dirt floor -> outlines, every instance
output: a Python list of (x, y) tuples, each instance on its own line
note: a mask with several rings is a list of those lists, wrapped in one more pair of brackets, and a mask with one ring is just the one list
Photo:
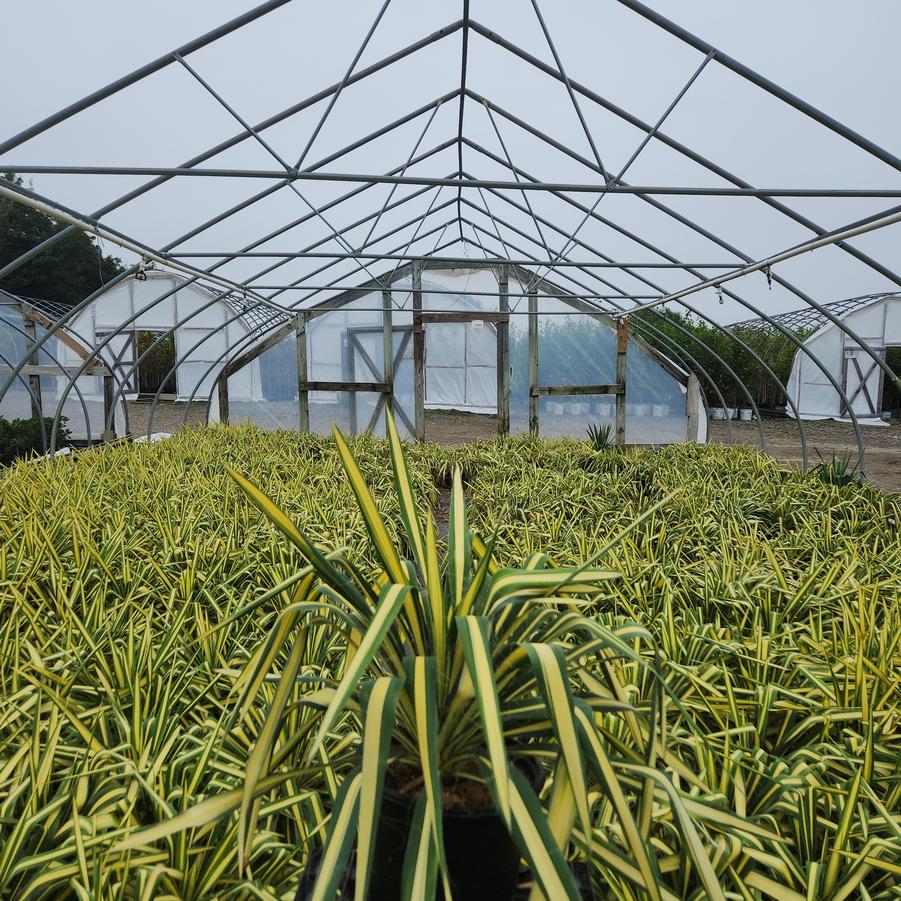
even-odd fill
[[(865, 445), (865, 470), (869, 480), (883, 490), (901, 492), (901, 421), (884, 427), (862, 426)], [(426, 417), (426, 439), (448, 446), (456, 446), (469, 441), (493, 439), (497, 433), (497, 417), (454, 411), (428, 411)], [(857, 447), (853, 428), (848, 424), (826, 420), (803, 423), (806, 435), (809, 465), (818, 463), (821, 456), (828, 461), (833, 454), (842, 455), (850, 452), (856, 460)], [(802, 457), (798, 424), (790, 418), (764, 419), (762, 425), (766, 452), (781, 461), (800, 465)], [(153, 432), (174, 432), (185, 426), (205, 424), (206, 403), (190, 404), (165, 402), (158, 405), (153, 422)], [(711, 443), (760, 445), (760, 435), (757, 422), (710, 422), (710, 439)], [(132, 435), (146, 434), (150, 403), (132, 402), (129, 407)]]
[[(869, 481), (886, 491), (901, 492), (901, 422), (894, 420), (890, 426), (861, 426), (865, 452), (865, 471)], [(856, 462), (858, 451), (854, 430), (850, 424), (828, 420), (804, 422), (809, 465), (816, 465), (821, 457), (828, 461), (834, 453), (839, 456), (850, 453)], [(801, 465), (802, 457), (798, 423), (791, 418), (762, 420), (765, 442), (764, 449), (776, 459)], [(710, 439), (712, 443), (727, 444), (748, 444), (759, 446), (760, 438), (757, 422), (710, 422)]]
[[(181, 402), (161, 401), (154, 411), (151, 427), (152, 433), (173, 433), (187, 426), (206, 425), (207, 402), (185, 403)], [(128, 402), (129, 431), (135, 436), (146, 435), (148, 431), (148, 423), (152, 402), (139, 400)]]

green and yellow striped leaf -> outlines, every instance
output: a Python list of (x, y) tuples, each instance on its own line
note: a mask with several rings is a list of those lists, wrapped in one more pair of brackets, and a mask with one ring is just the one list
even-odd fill
[(523, 646), (528, 654), (539, 689), (540, 694), (544, 699), (567, 771), (580, 821), (584, 834), (590, 834), (591, 826), (587, 797), (588, 793), (582, 758), (578, 728), (576, 724), (573, 701), (569, 684), (569, 676), (563, 651), (559, 646), (540, 643), (528, 643)]
[(626, 843), (639, 870), (642, 880), (640, 886), (655, 901), (660, 901), (659, 874), (656, 868), (654, 859), (647, 853), (646, 836), (642, 835), (635, 821), (627, 799), (602, 742), (598, 735), (590, 709), (581, 702), (576, 702), (575, 716), (587, 759), (599, 780), (620, 821)]
[(404, 602), (411, 587), (407, 585), (389, 584), (383, 588), (375, 611), (366, 633), (362, 637), (352, 659), (348, 664), (332, 699), (324, 715), (313, 745), (309, 753), (310, 760), (321, 746), (328, 731), (334, 724), (373, 658), (378, 653), (380, 646)]
[(314, 568), (319, 576), (335, 587), (347, 598), (357, 604), (362, 603), (362, 597), (359, 591), (332, 563), (294, 524), (268, 496), (251, 481), (230, 468), (225, 468), (229, 475), (254, 504), (298, 549)]
[(358, 816), (355, 896), (358, 901), (365, 901), (367, 895), (381, 802), (385, 771), (392, 734), (395, 711), (404, 682), (403, 678), (386, 676), (377, 679), (367, 685), (364, 689), (361, 705), (363, 720), (363, 732), (361, 774), (362, 778)]
[(467, 526), (466, 509), (462, 485), (462, 470), (458, 466), (454, 468), (448, 523), (448, 577), (450, 585), (451, 601), (458, 609), (463, 599), (471, 564), (471, 549), (470, 536)]
[(311, 901), (334, 901), (345, 870), (352, 845), (359, 813), (359, 805), (362, 782), (362, 773), (357, 768), (345, 778), (340, 787), (335, 801), (329, 824), (328, 836), (321, 861), (318, 874), (311, 895)]
[(402, 901), (432, 901), (436, 896), (437, 877), (439, 866), (439, 859), (434, 838), (435, 832), (430, 817), (426, 794), (421, 794), (417, 800), (409, 830), (403, 868)]
[(357, 464), (337, 426), (333, 426), (333, 433), (343, 466), (355, 496), (366, 527), (381, 562), (390, 580), (396, 583), (405, 583), (408, 575), (402, 564), (396, 548), (380, 515), (377, 506)]
[(513, 822), (513, 836), (529, 866), (533, 877), (541, 888), (545, 898), (554, 901), (560, 900), (579, 901), (580, 895), (565, 859), (555, 842), (543, 810), (532, 788), (525, 777), (513, 767), (511, 771), (511, 810)]
[(402, 518), (410, 546), (413, 552), (415, 562), (421, 572), (426, 572), (426, 553), (419, 521), (418, 510), (407, 465), (393, 415), (390, 409), (386, 407), (386, 423), (394, 481)]
[(475, 690), (475, 696), (478, 703), (482, 728), (491, 768), (493, 791), (499, 810), (509, 829), (511, 825), (509, 790), (509, 764), (491, 653), (490, 628), (486, 618), (473, 616), (456, 617), (458, 639), (462, 642), (466, 665)]
[(434, 657), (417, 656), (406, 660), (408, 689), (413, 697), (417, 748), (419, 761), (422, 771), (426, 806), (425, 817), (431, 824), (435, 847), (446, 894), (450, 894), (444, 853), (443, 832), (443, 812), (442, 789), (438, 742), (437, 699), (437, 675)]

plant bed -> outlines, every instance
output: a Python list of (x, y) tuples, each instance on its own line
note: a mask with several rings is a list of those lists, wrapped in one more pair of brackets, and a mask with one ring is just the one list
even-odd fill
[[(306, 702), (338, 684), (344, 639), (337, 617), (326, 629), (294, 631), (247, 692), (246, 666), (307, 596), (292, 596), (305, 563), (224, 473), (227, 465), (245, 472), (329, 555), (348, 547), (347, 555), (373, 580), (383, 572), (346, 478), (334, 440), (246, 427), (187, 430), (162, 444), (115, 444), (61, 463), (21, 462), (0, 474), (0, 898), (63, 898), (140, 891), (141, 880), (157, 873), (159, 896), (282, 900), (293, 897), (309, 853), (328, 834), (338, 792), (360, 762), (366, 734), (358, 707), (349, 708), (326, 738), (329, 768), (308, 757), (323, 710)], [(766, 885), (786, 896), (889, 899), (899, 877), (895, 871), (898, 820), (896, 673), (901, 672), (901, 544), (899, 499), (868, 486), (832, 485), (744, 447), (680, 446), (595, 454), (585, 441), (513, 438), (450, 450), (432, 445), (409, 446), (411, 480), (431, 511), (434, 472), (467, 465), (474, 474), (467, 497), (472, 533), (496, 535), (494, 558), (500, 567), (511, 567), (538, 551), (569, 568), (594, 553), (667, 493), (682, 487), (676, 499), (627, 536), (602, 561), (623, 574), (577, 613), (615, 634), (619, 629), (648, 630), (654, 640), (632, 658), (632, 641), (600, 666), (586, 659), (586, 672), (605, 680), (608, 672), (628, 692), (597, 716), (615, 773), (641, 765), (648, 745), (622, 726), (614, 703), (629, 704), (643, 730), (660, 688), (642, 660), (658, 666), (671, 698), (657, 707), (669, 765), (682, 775), (674, 795), (656, 789), (647, 824), (641, 824), (641, 792), (629, 790), (622, 818), (618, 811), (603, 812), (612, 797), (591, 772), (593, 848), (569, 847), (565, 857), (586, 859), (599, 897), (648, 897), (620, 824), (634, 820), (641, 827), (663, 899), (766, 896)], [(237, 835), (246, 770), (252, 773), (271, 725), (266, 721), (293, 649), (303, 650), (302, 673), (276, 726), (248, 859)], [(402, 526), (386, 442), (359, 436), (348, 443), (361, 464), (377, 508), (402, 546)], [(704, 890), (694, 853), (713, 860), (720, 894)], [(577, 673), (571, 689), (577, 699), (587, 693)], [(363, 681), (384, 673), (377, 659)], [(542, 810), (553, 804), (550, 790), (540, 794)], [(555, 623), (570, 614), (548, 609)]]

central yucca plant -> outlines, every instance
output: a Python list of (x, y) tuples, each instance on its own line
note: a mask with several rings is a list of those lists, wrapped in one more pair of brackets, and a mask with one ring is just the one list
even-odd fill
[[(486, 543), (468, 528), (460, 469), (454, 471), (446, 544), (439, 542), (431, 510), (417, 506), (399, 436), (389, 412), (387, 419), (391, 462), (403, 529), (401, 547), (396, 546), (345, 440), (335, 429), (338, 450), (381, 568), (370, 582), (341, 554), (324, 555), (254, 483), (229, 471), (244, 492), (301, 553), (315, 574), (291, 606), (344, 632), (335, 688), (318, 693), (325, 709), (307, 759), (313, 759), (354, 713), (362, 733), (359, 766), (346, 776), (336, 794), (314, 898), (333, 899), (352, 846), (356, 843), (356, 897), (366, 898), (387, 767), (401, 764), (421, 774), (422, 790), (416, 802), (404, 865), (404, 897), (433, 898), (438, 878), (450, 898), (442, 832), (442, 786), (451, 780), (482, 780), (546, 899), (579, 898), (565, 855), (576, 828), (584, 846), (591, 846), (590, 784), (610, 799), (623, 825), (623, 840), (646, 885), (654, 886), (656, 875), (620, 783), (595, 724), (595, 716), (621, 710), (632, 729), (653, 744), (653, 727), (640, 726), (607, 662), (623, 655), (645, 665), (634, 644), (651, 638), (637, 625), (613, 632), (579, 612), (583, 604), (597, 605), (605, 582), (618, 574), (587, 563), (578, 568), (557, 568), (544, 554), (534, 553), (515, 568), (498, 566), (493, 554), (493, 539)], [(522, 756), (535, 756), (546, 763), (554, 781), (544, 804), (513, 761)], [(247, 765), (241, 833), (248, 839), (254, 823), (254, 800), (266, 767)], [(266, 761), (282, 710), (272, 710), (253, 753), (256, 764)], [(291, 635), (282, 631), (267, 647), (266, 658), (273, 660), (278, 641), (290, 647)], [(647, 779), (645, 804), (650, 805), (654, 790)]]

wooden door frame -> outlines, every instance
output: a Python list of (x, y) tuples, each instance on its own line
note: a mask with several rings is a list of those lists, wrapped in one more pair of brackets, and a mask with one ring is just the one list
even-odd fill
[[(426, 325), (445, 323), (467, 324), (473, 322), (482, 322), (496, 325), (496, 361), (497, 383), (496, 406), (498, 435), (509, 435), (510, 413), (509, 351), (509, 312), (477, 311), (446, 313), (430, 313), (417, 309), (414, 295), (413, 325), (414, 349), (414, 392), (420, 394), (422, 413), (417, 416), (417, 440), (425, 440), (424, 407), (426, 353), (424, 329)], [(421, 336), (419, 342), (421, 349), (417, 354), (417, 335)], [(417, 413), (421, 404), (416, 402)]]

